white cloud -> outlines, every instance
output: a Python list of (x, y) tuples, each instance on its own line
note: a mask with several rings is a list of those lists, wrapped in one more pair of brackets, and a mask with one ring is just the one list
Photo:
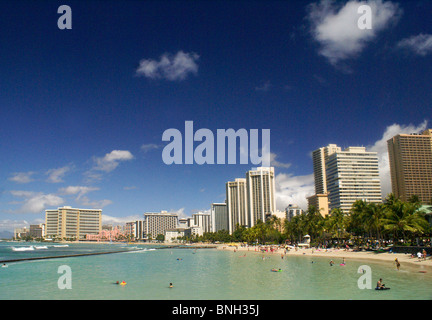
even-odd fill
[(25, 220), (17, 220), (3, 219), (5, 220), (0, 220), (0, 231), (8, 231), (13, 232), (14, 229), (17, 228), (29, 227), (29, 223)]
[(282, 211), (286, 208), (288, 204), (295, 204), (305, 210), (307, 209), (307, 201), (306, 197), (310, 196), (314, 194), (314, 178), (313, 174), (300, 176), (296, 176), (289, 174), (280, 173), (276, 175), (275, 183), (276, 189), (276, 205), (277, 209)]
[(59, 193), (61, 194), (68, 195), (77, 195), (76, 199), (74, 200), (80, 203), (80, 205), (92, 208), (102, 208), (108, 205), (112, 204), (112, 201), (107, 199), (99, 200), (91, 200), (86, 196), (85, 195), (90, 192), (99, 190), (99, 188), (98, 187), (76, 186), (67, 186), (69, 187), (59, 189)]
[(256, 91), (267, 92), (271, 89), (272, 85), (270, 81), (266, 81), (266, 82), (259, 86), (255, 87), (255, 89)]
[(87, 196), (84, 196), (80, 198), (80, 203), (84, 206), (92, 208), (97, 208), (101, 209), (106, 206), (112, 204), (112, 201), (107, 199), (99, 200), (95, 200), (91, 201)]
[(102, 173), (108, 173), (112, 171), (117, 168), (121, 161), (126, 161), (131, 160), (135, 157), (129, 151), (125, 150), (114, 150), (108, 153), (103, 157), (97, 157), (93, 158), (95, 164), (90, 170), (86, 172), (87, 177), (91, 180), (100, 180), (102, 177)]
[[(389, 1), (384, 2), (381, 0), (359, 1), (353, 0), (347, 2), (342, 6), (336, 5), (334, 1), (330, 0), (321, 0), (320, 2), (309, 5), (307, 17), (311, 25), (311, 32), (314, 38), (320, 45), (319, 54), (327, 58), (332, 65), (336, 65), (341, 61), (346, 59), (356, 57), (364, 49), (368, 42), (372, 41), (378, 33), (386, 28), (391, 24), (397, 22), (402, 12), (398, 5)], [(358, 14), (358, 8), (362, 5), (369, 5), (372, 12), (372, 29), (360, 29), (358, 26), (358, 20), (363, 14)]]
[(187, 53), (180, 51), (173, 56), (172, 54), (166, 53), (161, 56), (159, 61), (151, 59), (145, 59), (141, 60), (138, 68), (135, 73), (140, 76), (144, 76), (151, 79), (165, 79), (170, 81), (183, 80), (190, 74), (196, 74), (198, 71), (197, 61), (200, 57), (195, 53)]
[(400, 41), (397, 46), (399, 48), (403, 48), (408, 49), (412, 51), (416, 54), (421, 56), (425, 56), (428, 54), (432, 53), (432, 35), (430, 34), (419, 34), (419, 35), (406, 38)]
[(19, 172), (13, 173), (13, 176), (9, 178), (9, 180), (14, 182), (21, 183), (28, 183), (34, 181), (34, 180), (30, 177), (36, 173), (31, 171), (29, 172)]
[(64, 167), (53, 169), (48, 170), (46, 173), (47, 176), (48, 174), (47, 182), (55, 183), (59, 183), (64, 181), (62, 179), (66, 173), (71, 170), (71, 167), (69, 166), (64, 166)]
[(152, 150), (160, 148), (162, 146), (155, 144), (144, 144), (141, 146), (141, 150), (146, 153), (147, 152), (148, 152)]
[(102, 214), (102, 224), (114, 225), (123, 225), (127, 222), (132, 222), (136, 221), (141, 220), (143, 219), (142, 215), (135, 215), (124, 217), (115, 217), (104, 214)]
[(77, 197), (76, 199), (78, 200), (84, 195), (89, 192), (98, 190), (100, 189), (96, 187), (78, 186), (69, 186), (65, 188), (60, 188), (59, 191), (61, 194), (68, 195), (77, 195)]
[(405, 125), (393, 124), (387, 127), (381, 139), (377, 141), (372, 145), (367, 148), (370, 152), (371, 151), (377, 152), (378, 156), (381, 185), (383, 197), (386, 197), (387, 194), (392, 192), (391, 185), (390, 169), (389, 158), (388, 154), (387, 141), (393, 137), (399, 134), (404, 134), (417, 133), (422, 131), (427, 128), (427, 122), (426, 120), (417, 126), (411, 124)]
[(18, 197), (24, 198), (24, 200), (20, 202), (22, 206), (17, 210), (13, 212), (18, 213), (40, 213), (50, 206), (55, 206), (53, 207), (59, 206), (64, 203), (64, 200), (60, 197), (54, 194), (45, 194), (41, 192), (21, 191), (17, 190), (9, 191), (13, 196)]
[(271, 152), (270, 155), (270, 162), (271, 166), (275, 167), (284, 168), (288, 168), (292, 165), (289, 163), (283, 163), (276, 160), (277, 156), (278, 158), (277, 154)]
[(185, 218), (189, 216), (185, 213), (185, 208), (183, 207), (179, 209), (172, 209), (169, 211), (167, 211), (171, 213), (175, 213), (177, 214), (179, 218)]
[(138, 188), (135, 186), (125, 186), (124, 185), (123, 190), (133, 190)]

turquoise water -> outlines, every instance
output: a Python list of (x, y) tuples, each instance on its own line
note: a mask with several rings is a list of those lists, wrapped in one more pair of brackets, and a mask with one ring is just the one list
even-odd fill
[[(211, 249), (162, 249), (158, 247), (152, 250), (145, 245), (141, 251), (94, 256), (76, 257), (9, 263), (7, 268), (0, 268), (0, 299), (50, 299), (98, 299), (199, 300), (285, 300), (298, 299), (341, 300), (356, 299), (369, 300), (392, 299), (415, 300), (432, 298), (432, 273), (419, 273), (421, 266), (403, 266), (398, 272), (392, 263), (374, 263), (348, 260), (345, 266), (339, 266), (339, 260), (335, 266), (329, 266), (329, 258), (287, 255), (283, 260), (278, 254), (263, 260), (261, 255), (250, 253), (243, 257), (241, 252), (228, 252)], [(123, 249), (124, 245), (105, 245), (71, 244), (67, 247), (50, 247), (46, 250), (15, 252), (11, 250), (12, 243), (0, 243), (0, 260), (39, 255), (49, 255), (116, 250)], [(357, 282), (361, 274), (357, 273), (358, 267), (366, 264), (371, 267), (373, 287), (380, 276), (391, 290), (379, 291), (358, 288)], [(63, 265), (70, 266), (72, 289), (59, 289), (58, 282), (63, 273), (58, 273), (58, 268)], [(113, 283), (123, 280), (127, 282), (127, 286), (120, 286)], [(282, 272), (271, 272), (271, 268), (281, 268)], [(169, 289), (169, 283), (173, 283), (174, 287)]]

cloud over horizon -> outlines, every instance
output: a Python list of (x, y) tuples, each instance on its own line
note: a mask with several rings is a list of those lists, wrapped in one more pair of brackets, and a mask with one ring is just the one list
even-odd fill
[(51, 193), (47, 194), (40, 192), (27, 191), (15, 190), (9, 191), (13, 196), (23, 198), (23, 200), (16, 203), (17, 204), (21, 204), (21, 207), (12, 213), (40, 213), (44, 211), (48, 206), (54, 206), (54, 207), (62, 205), (65, 200), (57, 195)]

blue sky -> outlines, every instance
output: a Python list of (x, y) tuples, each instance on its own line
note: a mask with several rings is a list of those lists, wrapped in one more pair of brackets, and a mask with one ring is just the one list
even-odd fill
[[(398, 133), (418, 131), (430, 126), (432, 91), (432, 3), (427, 1), (143, 1), (0, 1), (0, 230), (9, 230), (30, 223), (43, 222), (45, 209), (64, 205), (103, 208), (104, 222), (115, 223), (141, 218), (144, 212), (166, 210), (188, 216), (199, 210), (208, 210), (211, 203), (225, 201), (225, 182), (243, 176), (253, 165), (166, 165), (162, 160), (163, 132), (172, 127), (184, 132), (185, 121), (193, 121), (195, 130), (206, 127), (216, 134), (217, 129), (271, 129), (271, 155), (276, 172), (277, 204), (280, 210), (289, 203), (305, 204), (305, 196), (313, 193), (311, 152), (332, 142), (342, 146), (363, 146), (378, 152), (384, 193), (389, 192), (388, 161), (385, 140)], [(57, 8), (65, 3), (72, 9), (72, 29), (59, 30)], [(363, 3), (372, 8), (372, 29), (358, 29), (358, 8)]]

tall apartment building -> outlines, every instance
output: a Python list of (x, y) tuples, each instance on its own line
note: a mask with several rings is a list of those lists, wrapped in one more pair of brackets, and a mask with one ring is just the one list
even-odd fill
[(312, 156), (314, 173), (315, 191), (315, 195), (322, 194), (327, 194), (327, 189), (326, 166), (326, 162), (331, 154), (341, 151), (341, 148), (334, 144), (329, 144), (328, 146), (320, 148), (312, 152)]
[(199, 212), (192, 214), (192, 215), (194, 226), (197, 226), (202, 228), (202, 233), (211, 232), (211, 215), (208, 213)]
[(326, 166), (326, 161), (328, 160), (329, 156), (336, 152), (340, 152), (341, 148), (334, 144), (329, 144), (328, 146), (320, 148), (312, 152), (313, 167), (314, 171), (314, 176), (315, 194), (307, 198), (308, 202), (308, 206), (313, 206), (318, 209), (321, 215), (325, 216), (329, 214), (328, 199), (327, 181)]
[(268, 217), (276, 211), (275, 190), (275, 182), (274, 167), (259, 167), (246, 172), (246, 181), (247, 195), (249, 218), (249, 226), (252, 227), (256, 224), (258, 220), (265, 222)]
[(154, 239), (160, 234), (164, 235), (166, 230), (173, 229), (177, 228), (178, 224), (178, 215), (175, 213), (169, 213), (166, 211), (162, 211), (159, 213), (154, 213), (150, 212), (144, 213), (144, 220), (142, 226), (142, 233), (144, 238), (149, 237)]
[(81, 209), (64, 206), (54, 210), (45, 210), (45, 223), (46, 227), (45, 232), (47, 237), (71, 238), (80, 239), (85, 239), (87, 234), (96, 235), (102, 230), (102, 209)]
[(217, 232), (221, 230), (224, 230), (229, 231), (228, 220), (227, 203), (212, 203), (211, 206), (211, 212), (212, 228), (212, 232)]
[(231, 235), (235, 229), (237, 224), (243, 226), (247, 226), (249, 225), (247, 201), (246, 183), (246, 179), (242, 178), (236, 178), (235, 181), (230, 181), (226, 183), (226, 198), (227, 204), (228, 226), (228, 230)]
[(326, 170), (327, 188), (329, 203), (329, 209), (338, 208), (342, 209), (345, 213), (349, 212), (353, 203), (357, 200), (361, 200), (378, 203), (382, 202), (381, 188), (378, 165), (378, 158), (376, 152), (367, 152), (364, 147), (349, 147), (343, 151), (337, 151), (328, 156), (326, 163)]
[(417, 195), (422, 203), (429, 203), (432, 199), (432, 129), (428, 129), (420, 134), (400, 134), (395, 136), (387, 141), (391, 175), (392, 191), (394, 195), (404, 201), (407, 201), (412, 195)]

